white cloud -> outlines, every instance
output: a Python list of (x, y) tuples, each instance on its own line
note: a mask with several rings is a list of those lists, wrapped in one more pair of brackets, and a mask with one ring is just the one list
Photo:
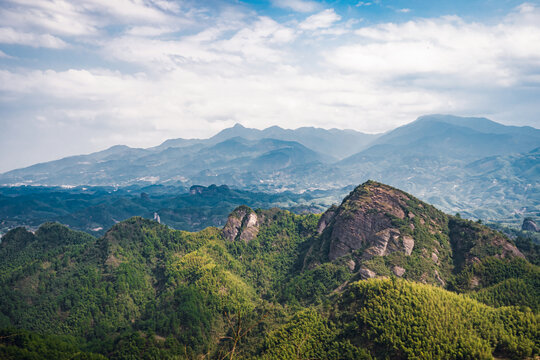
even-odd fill
[[(48, 119), (64, 119), (65, 126), (101, 127), (104, 134), (111, 132), (124, 137), (115, 141), (136, 146), (150, 146), (168, 137), (181, 136), (210, 136), (214, 131), (237, 122), (260, 128), (273, 124), (285, 127), (310, 126), (353, 128), (361, 127), (365, 131), (383, 131), (397, 122), (407, 122), (415, 114), (446, 108), (449, 101), (448, 97), (431, 93), (425, 90), (399, 88), (365, 81), (356, 76), (335, 74), (305, 74), (291, 66), (285, 67), (267, 68), (259, 72), (246, 72), (244, 68), (230, 68), (228, 76), (205, 69), (184, 70), (180, 68), (152, 77), (147, 74), (128, 76), (120, 73), (101, 70), (35, 71), (28, 73), (0, 71), (0, 93), (10, 93), (12, 97), (21, 99), (29, 96), (45, 100), (51, 108), (40, 109), (40, 114)], [(142, 131), (152, 133), (153, 136), (136, 137)]]
[(281, 55), (281, 51), (276, 47), (290, 42), (294, 39), (295, 35), (293, 30), (282, 25), (267, 17), (262, 17), (250, 26), (242, 29), (229, 39), (222, 41), (216, 43), (213, 47), (224, 53), (238, 53), (242, 54), (243, 58), (249, 61), (254, 60), (276, 62), (282, 60)]
[(25, 45), (33, 47), (39, 47), (59, 49), (64, 48), (68, 45), (61, 39), (56, 37), (49, 34), (37, 34), (18, 32), (11, 28), (7, 27), (0, 27), (0, 43), (9, 44)]
[(249, 24), (242, 23), (240, 28), (219, 25), (205, 30), (194, 35), (169, 40), (141, 38), (127, 35), (110, 40), (103, 45), (102, 51), (106, 56), (128, 62), (140, 64), (152, 69), (171, 70), (178, 67), (199, 64), (219, 63), (219, 66), (212, 66), (211, 72), (222, 71), (228, 71), (227, 65), (253, 62), (255, 64), (259, 63), (276, 62), (283, 60), (284, 54), (282, 47), (294, 40), (296, 35), (293, 29), (280, 24), (267, 17), (260, 17)]
[[(179, 12), (179, 8), (177, 4), (169, 1), (154, 1), (152, 2), (160, 7), (151, 6), (142, 1), (132, 0), (81, 0), (79, 4), (86, 12), (94, 12), (105, 16), (114, 18), (116, 23), (125, 23), (138, 22), (154, 24), (165, 23), (174, 20), (168, 15), (167, 11)], [(175, 21), (181, 20), (175, 17)]]
[(293, 10), (299, 12), (311, 12), (315, 11), (321, 7), (317, 2), (313, 1), (299, 0), (271, 0), (272, 4), (277, 7)]
[(151, 0), (154, 5), (165, 11), (168, 11), (174, 13), (180, 13), (181, 9), (178, 3), (174, 1), (162, 0)]
[(38, 34), (44, 31), (53, 35), (74, 37), (103, 35), (103, 28), (109, 25), (130, 25), (141, 33), (151, 27), (164, 29), (174, 27), (175, 29), (190, 24), (192, 20), (182, 14), (179, 3), (163, 0), (144, 1), (136, 0), (81, 0), (74, 2), (63, 0), (6, 0), (5, 6), (0, 7), (0, 17), (4, 26), (8, 26), (17, 30)]
[(398, 9), (395, 11), (402, 13), (409, 13), (411, 10), (408, 8), (400, 8), (402, 9)]
[(129, 35), (147, 37), (153, 37), (177, 31), (178, 29), (168, 27), (146, 26), (133, 26), (126, 31), (125, 34)]
[[(536, 25), (524, 24), (513, 14), (506, 23), (494, 25), (485, 25), (474, 23), (468, 23), (457, 17), (449, 17), (437, 19), (422, 19), (399, 24), (390, 23), (361, 28), (356, 31), (358, 38), (356, 42), (341, 46), (326, 53), (327, 61), (341, 69), (386, 79), (406, 76), (412, 81), (417, 76), (421, 82), (427, 76), (432, 77), (426, 81), (432, 85), (435, 79), (449, 86), (511, 86), (526, 80), (529, 75), (527, 67), (518, 66), (519, 63), (534, 67), (540, 65), (540, 21)], [(537, 11), (528, 9), (527, 16)]]
[(97, 32), (97, 22), (90, 16), (84, 13), (70, 2), (59, 0), (55, 1), (43, 0), (30, 1), (24, 0), (8, 1), (6, 3), (12, 5), (9, 7), (4, 7), (0, 8), (0, 17), (4, 26), (8, 26), (19, 30), (36, 32), (45, 31), (51, 34), (72, 36), (94, 34)]
[(123, 36), (109, 41), (104, 44), (102, 50), (103, 56), (119, 60), (126, 62), (139, 64), (158, 72), (165, 71), (169, 71), (185, 64), (194, 63), (210, 63), (216, 61), (221, 61), (233, 63), (241, 62), (242, 59), (233, 54), (221, 54), (209, 48), (208, 44), (203, 44), (189, 39), (183, 40), (167, 40), (151, 39), (129, 36)]
[(299, 28), (303, 30), (316, 30), (322, 28), (330, 28), (333, 24), (341, 19), (339, 15), (335, 13), (334, 9), (327, 9), (317, 14), (313, 15), (309, 17), (301, 23), (299, 24)]
[[(116, 23), (121, 8), (104, 0), (84, 0), (77, 6), (58, 0), (55, 14), (48, 13), (52, 2), (47, 0), (17, 0), (14, 6), (1, 8), (6, 14), (24, 9), (17, 24), (10, 16), (0, 30), (0, 40), (51, 47), (70, 45), (69, 51), (77, 52), (77, 42), (93, 41), (84, 54), (103, 67), (113, 62), (117, 71), (100, 68), (85, 69), (76, 63), (56, 70), (5, 67), (0, 72), (0, 103), (2, 107), (24, 109), (18, 114), (6, 112), (0, 120), (3, 131), (8, 123), (25, 123), (31, 133), (39, 126), (49, 129), (51, 136), (58, 136), (58, 143), (69, 134), (73, 149), (85, 145), (85, 151), (120, 143), (136, 146), (150, 146), (172, 137), (208, 136), (236, 122), (260, 128), (275, 124), (285, 127), (311, 126), (353, 128), (369, 132), (384, 131), (412, 120), (425, 113), (448, 113), (491, 116), (495, 120), (516, 121), (524, 116), (530, 119), (537, 115), (540, 79), (540, 11), (532, 4), (523, 4), (497, 24), (474, 23), (455, 17), (416, 20), (398, 24), (389, 23), (360, 27), (360, 22), (344, 21), (330, 8), (309, 17), (299, 24), (292, 20), (282, 22), (234, 7), (224, 8), (211, 13), (183, 8), (183, 3), (154, 1), (136, 2), (123, 0), (119, 3), (131, 8), (114, 33), (104, 31), (105, 24)], [(188, 23), (195, 16), (201, 23)], [(81, 22), (70, 30), (71, 21)], [(0, 134), (0, 144), (8, 135)]]

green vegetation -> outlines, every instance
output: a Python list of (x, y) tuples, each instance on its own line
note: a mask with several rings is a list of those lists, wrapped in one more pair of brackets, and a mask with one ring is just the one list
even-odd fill
[(521, 310), (511, 307), (495, 309), (468, 298), (426, 285), (394, 279), (361, 281), (351, 285), (338, 304), (336, 321), (346, 327), (345, 331), (353, 343), (365, 345), (372, 354), (380, 358), (437, 359), (492, 359), (492, 354), (518, 358), (530, 357), (540, 351), (537, 334), (539, 317), (529, 310)]
[[(540, 267), (530, 263), (523, 259), (517, 258), (509, 260), (500, 259), (492, 257), (487, 257), (482, 262), (467, 267), (457, 276), (453, 287), (468, 293), (472, 297), (486, 304), (497, 307), (506, 306), (517, 306), (528, 307), (537, 313), (540, 311)], [(455, 286), (457, 282), (459, 285)]]
[(340, 339), (343, 335), (330, 320), (324, 318), (320, 313), (313, 309), (307, 309), (299, 312), (293, 316), (291, 320), (281, 327), (268, 335), (265, 342), (261, 359), (267, 360), (282, 359), (339, 359), (343, 360), (350, 359), (372, 359), (368, 352), (356, 346), (352, 345), (349, 341)]
[(282, 301), (287, 303), (296, 304), (300, 302), (304, 304), (319, 303), (326, 299), (327, 295), (351, 278), (351, 272), (346, 266), (330, 263), (325, 263), (313, 269), (305, 271), (290, 280), (285, 286), (282, 293)]
[(72, 360), (104, 360), (107, 358), (100, 354), (85, 352), (80, 350), (81, 344), (75, 338), (68, 336), (40, 335), (29, 331), (11, 328), (0, 330), (0, 358), (4, 360)]
[[(538, 331), (540, 275), (539, 267), (507, 251), (511, 244), (504, 236), (479, 224), (445, 215), (411, 197), (402, 207), (403, 218), (390, 216), (372, 207), (371, 197), (378, 196), (376, 189), (362, 189), (359, 198), (371, 204), (365, 209), (358, 203), (351, 205), (347, 216), (359, 216), (358, 211), (365, 211), (400, 232), (387, 247), (392, 250), (383, 256), (368, 255), (366, 246), (329, 262), (327, 232), (317, 233), (318, 215), (299, 215), (280, 209), (256, 210), (256, 237), (249, 240), (229, 240), (219, 228), (210, 227), (198, 232), (179, 231), (138, 216), (116, 224), (100, 239), (55, 223), (44, 224), (34, 234), (18, 227), (5, 235), (0, 243), (0, 331), (0, 359), (194, 359), (204, 357), (208, 359), (393, 359), (525, 358), (540, 355)], [(358, 281), (366, 268), (387, 278)], [(409, 255), (403, 249), (403, 236), (413, 237), (416, 244)], [(399, 280), (394, 273), (396, 265), (405, 271)], [(369, 187), (383, 186), (371, 181)], [(394, 189), (386, 194), (393, 196), (398, 192)], [(249, 231), (244, 223), (239, 231)]]
[(186, 187), (154, 185), (155, 186), (133, 186), (118, 189), (110, 187), (78, 187), (71, 189), (27, 186), (17, 187), (0, 187), (0, 235), (20, 226), (36, 229), (44, 222), (55, 221), (67, 225), (73, 229), (87, 232), (93, 235), (102, 235), (117, 222), (136, 216), (153, 219), (155, 212), (159, 215), (161, 222), (173, 228), (190, 231), (198, 231), (210, 226), (220, 227), (224, 225), (230, 212), (238, 206), (243, 204), (256, 208), (267, 208), (278, 207), (298, 213), (318, 213), (323, 211), (330, 205), (341, 198), (348, 188), (334, 190), (306, 192), (299, 194), (289, 192), (269, 193), (232, 189), (225, 186), (196, 186), (191, 193)]

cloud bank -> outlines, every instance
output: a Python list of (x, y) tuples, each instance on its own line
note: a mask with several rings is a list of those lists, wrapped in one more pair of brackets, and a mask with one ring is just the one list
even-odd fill
[[(165, 1), (128, 1), (85, 0), (80, 2), (8, 0), (0, 8), (3, 21), (0, 30), (0, 95), (2, 171), (69, 154), (92, 151), (120, 143), (136, 146), (153, 146), (167, 138), (208, 136), (237, 122), (259, 128), (275, 125), (290, 127), (309, 126), (351, 128), (368, 132), (385, 131), (428, 113), (446, 113), (487, 116), (504, 123), (538, 125), (538, 99), (540, 92), (540, 9), (532, 4), (524, 3), (495, 22), (487, 23), (468, 21), (460, 17), (412, 18), (404, 22), (385, 22), (369, 24), (311, 1), (272, 1), (273, 7), (294, 10), (294, 17), (275, 17), (258, 13), (250, 7), (227, 4), (215, 7)], [(357, 8), (371, 7), (366, 1)], [(36, 49), (29, 56), (26, 48)]]

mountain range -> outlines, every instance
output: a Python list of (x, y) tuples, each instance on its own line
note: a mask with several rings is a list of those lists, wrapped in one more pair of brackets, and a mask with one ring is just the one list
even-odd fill
[(242, 189), (276, 192), (287, 190), (300, 192), (311, 189), (336, 189), (371, 179), (381, 181), (403, 189), (452, 213), (459, 212), (464, 216), (512, 223), (521, 221), (524, 216), (538, 217), (540, 210), (540, 130), (530, 127), (505, 126), (484, 118), (466, 118), (447, 115), (428, 115), (384, 134), (365, 134), (351, 130), (308, 128), (289, 130), (275, 126), (263, 130), (249, 129), (238, 124), (207, 139), (170, 139), (156, 147), (141, 149), (117, 146), (93, 154), (70, 157), (0, 174), (0, 183), (8, 186), (19, 185), (69, 186), (82, 185), (107, 186), (124, 186), (155, 183), (180, 186), (223, 184)]
[(538, 327), (540, 303), (540, 268), (527, 260), (536, 255), (526, 247), (519, 247), (502, 234), (479, 223), (446, 214), (405, 192), (370, 180), (351, 191), (340, 204), (329, 207), (324, 213), (299, 215), (277, 208), (264, 210), (241, 206), (231, 212), (223, 228), (210, 227), (198, 232), (175, 231), (157, 222), (137, 217), (115, 224), (99, 239), (56, 223), (45, 223), (32, 233), (23, 228), (12, 229), (0, 241), (0, 358), (5, 359), (307, 359), (374, 359), (433, 358), (456, 359), (532, 359), (540, 354)]

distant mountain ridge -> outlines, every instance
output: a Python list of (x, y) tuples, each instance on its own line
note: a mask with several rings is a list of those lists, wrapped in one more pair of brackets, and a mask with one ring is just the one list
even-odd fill
[(382, 134), (368, 134), (349, 129), (326, 129), (311, 127), (302, 127), (295, 129), (285, 129), (278, 126), (272, 126), (262, 130), (251, 128), (247, 128), (238, 123), (232, 127), (225, 129), (213, 136), (207, 139), (170, 139), (155, 147), (149, 149), (156, 151), (160, 151), (171, 147), (182, 148), (193, 145), (213, 145), (229, 139), (238, 137), (250, 140), (260, 140), (268, 138), (286, 141), (292, 141), (297, 142), (320, 153), (324, 153), (337, 159), (341, 159), (363, 150), (372, 142)]
[(540, 130), (527, 126), (523, 127), (507, 126), (494, 122), (485, 118), (467, 118), (448, 115), (433, 115), (429, 116), (423, 116), (412, 122), (382, 135), (371, 144), (370, 149), (360, 153), (367, 153), (376, 146), (391, 145), (398, 147), (400, 152), (428, 152), (433, 155), (443, 155), (469, 159), (498, 155), (527, 152), (539, 145), (540, 137)]
[(239, 124), (224, 130), (209, 139), (171, 139), (153, 148), (137, 149), (119, 145), (93, 154), (70, 157), (11, 171), (0, 175), (0, 184), (128, 186), (134, 184), (161, 184), (181, 186), (223, 184), (254, 191), (304, 191), (308, 189), (335, 189), (373, 179), (401, 188), (431, 202), (449, 212), (461, 212), (468, 216), (490, 219), (506, 219), (510, 222), (514, 214), (540, 214), (539, 156), (540, 130), (530, 127), (505, 126), (484, 118), (467, 118), (448, 115), (427, 115), (384, 134), (372, 135), (349, 130), (311, 128), (285, 129), (275, 126), (262, 130), (246, 128)]

